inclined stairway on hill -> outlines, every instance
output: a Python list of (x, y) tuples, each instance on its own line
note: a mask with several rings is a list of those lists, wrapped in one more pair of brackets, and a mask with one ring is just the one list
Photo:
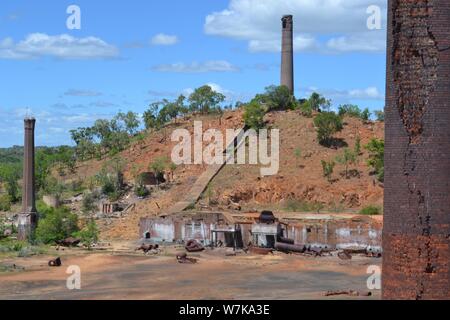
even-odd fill
[(207, 169), (200, 175), (187, 194), (184, 199), (176, 203), (167, 210), (164, 214), (172, 214), (184, 211), (189, 207), (196, 203), (199, 199), (208, 186), (210, 182), (220, 171), (226, 164), (228, 159), (226, 156), (228, 148), (237, 150), (241, 144), (245, 141), (243, 133), (245, 132), (245, 128), (239, 129), (239, 133), (232, 143), (227, 146), (223, 152), (224, 159), (223, 164), (208, 165)]

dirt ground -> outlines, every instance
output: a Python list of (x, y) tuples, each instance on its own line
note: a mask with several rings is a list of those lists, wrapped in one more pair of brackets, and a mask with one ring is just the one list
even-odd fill
[[(345, 296), (325, 297), (324, 293), (329, 290), (355, 290), (367, 293), (366, 281), (369, 276), (366, 272), (369, 265), (381, 266), (381, 259), (354, 256), (352, 260), (342, 261), (335, 256), (319, 257), (310, 257), (277, 253), (265, 256), (240, 253), (235, 256), (227, 256), (225, 249), (208, 250), (202, 253), (189, 255), (198, 259), (198, 263), (193, 265), (180, 264), (176, 261), (175, 254), (185, 251), (180, 247), (166, 247), (157, 255), (145, 255), (132, 252), (133, 243), (121, 243), (106, 251), (87, 252), (75, 250), (58, 251), (63, 263), (63, 267), (51, 268), (47, 266), (48, 259), (56, 256), (40, 256), (28, 258), (16, 258), (0, 260), (0, 270), (10, 270), (6, 272), (0, 272), (0, 299), (48, 299), (65, 300), (118, 299), (122, 300), (135, 299), (141, 300), (156, 299), (174, 300), (181, 299), (196, 300), (225, 299), (229, 300), (260, 299), (266, 300), (289, 299), (380, 299), (380, 291), (374, 290), (372, 297), (357, 297)], [(66, 286), (66, 280), (70, 275), (65, 272), (70, 265), (80, 266), (81, 272), (81, 290), (69, 290)]]

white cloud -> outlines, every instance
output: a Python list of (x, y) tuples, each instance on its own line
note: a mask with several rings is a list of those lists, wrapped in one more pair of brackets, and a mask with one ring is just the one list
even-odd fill
[(63, 59), (108, 59), (117, 57), (119, 53), (117, 48), (96, 37), (76, 38), (66, 34), (52, 36), (42, 33), (34, 33), (29, 35), (22, 41), (15, 43), (11, 38), (7, 38), (0, 41), (0, 58), (7, 59), (30, 59), (48, 56)]
[[(281, 17), (286, 14), (292, 14), (294, 17), (295, 51), (309, 51), (313, 50), (323, 53), (337, 53), (355, 51), (383, 52), (385, 45), (385, 30), (368, 31), (367, 26), (367, 20), (369, 16), (366, 12), (367, 8), (372, 5), (377, 5), (386, 13), (386, 0), (245, 0), (230, 0), (228, 7), (224, 10), (209, 14), (206, 18), (204, 28), (206, 34), (227, 37), (247, 41), (249, 46), (249, 50), (253, 52), (273, 52), (279, 50), (281, 41)], [(383, 26), (387, 25), (385, 19), (383, 19)]]
[(355, 35), (336, 37), (329, 40), (326, 42), (327, 49), (333, 52), (377, 52), (384, 51), (386, 42), (385, 38), (379, 37), (376, 33), (369, 32), (359, 35)]
[(317, 92), (332, 100), (337, 103), (341, 103), (348, 102), (352, 100), (384, 100), (384, 95), (375, 87), (371, 86), (366, 88), (360, 89), (341, 90), (331, 89), (320, 89), (316, 87), (311, 87), (307, 88), (306, 93), (307, 96), (314, 92)]
[(152, 67), (152, 71), (163, 72), (186, 73), (195, 73), (218, 72), (235, 72), (239, 71), (239, 68), (226, 61), (220, 60), (215, 61), (193, 62), (188, 64), (184, 63), (163, 64)]
[(154, 45), (159, 45), (168, 46), (176, 44), (179, 40), (177, 36), (173, 35), (169, 35), (162, 33), (160, 33), (156, 35), (151, 39), (151, 44)]
[[(269, 40), (250, 40), (248, 47), (251, 52), (281, 52), (281, 42), (277, 39), (271, 39)], [(319, 49), (319, 44), (316, 39), (310, 36), (306, 35), (303, 35), (294, 37), (294, 51), (310, 51)]]

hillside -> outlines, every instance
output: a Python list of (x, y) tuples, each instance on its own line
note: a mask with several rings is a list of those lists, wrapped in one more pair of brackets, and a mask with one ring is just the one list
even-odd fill
[[(298, 111), (281, 111), (267, 114), (265, 119), (270, 127), (280, 129), (280, 169), (278, 175), (260, 178), (260, 166), (246, 165), (226, 165), (210, 183), (201, 200), (195, 205), (198, 207), (223, 210), (233, 210), (240, 206), (242, 211), (266, 209), (289, 211), (316, 211), (353, 212), (369, 205), (382, 206), (383, 188), (367, 165), (368, 154), (364, 147), (356, 165), (349, 165), (350, 178), (344, 178), (344, 166), (336, 163), (331, 184), (323, 175), (321, 160), (330, 161), (343, 152), (343, 148), (329, 148), (319, 145), (312, 118), (306, 118), (300, 115)], [(150, 197), (142, 200), (135, 200), (135, 208), (124, 217), (98, 221), (103, 238), (135, 239), (138, 231), (138, 222), (141, 217), (164, 213), (187, 193), (207, 166), (203, 165), (182, 165), (175, 170), (173, 182), (155, 190)], [(241, 110), (226, 112), (221, 119), (214, 115), (193, 117), (173, 123), (161, 130), (147, 135), (143, 140), (134, 142), (129, 148), (121, 153), (120, 158), (127, 160), (124, 173), (126, 182), (133, 184), (133, 173), (148, 171), (149, 164), (157, 158), (163, 156), (169, 157), (175, 143), (170, 141), (171, 132), (177, 128), (184, 128), (193, 133), (193, 120), (202, 120), (204, 131), (210, 128), (219, 128), (223, 131), (228, 128), (238, 128), (243, 126)], [(361, 146), (367, 144), (371, 138), (384, 138), (384, 124), (380, 122), (363, 123), (360, 119), (346, 117), (343, 131), (335, 135), (343, 146), (354, 147), (357, 137), (361, 137)], [(86, 180), (97, 173), (108, 159), (104, 159), (100, 161), (94, 160), (83, 163), (77, 167), (76, 173), (65, 178)]]

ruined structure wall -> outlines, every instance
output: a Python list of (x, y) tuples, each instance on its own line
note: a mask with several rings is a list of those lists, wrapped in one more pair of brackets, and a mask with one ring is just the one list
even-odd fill
[(386, 112), (385, 173), (385, 190), (383, 244), (383, 299), (450, 299), (450, 95), (450, 0), (390, 0), (388, 6), (388, 32)]
[(281, 85), (284, 85), (288, 87), (291, 93), (294, 93), (294, 79), (293, 72), (294, 68), (293, 53), (293, 18), (290, 14), (282, 18), (282, 51), (281, 74)]

